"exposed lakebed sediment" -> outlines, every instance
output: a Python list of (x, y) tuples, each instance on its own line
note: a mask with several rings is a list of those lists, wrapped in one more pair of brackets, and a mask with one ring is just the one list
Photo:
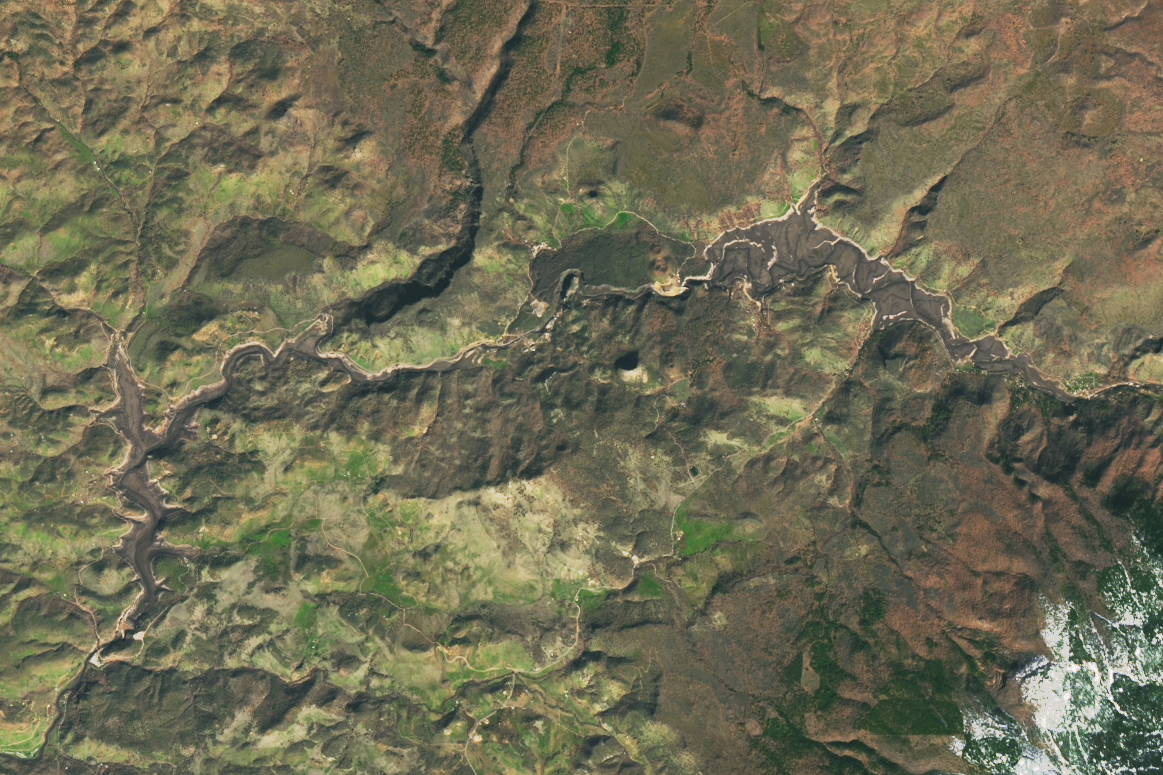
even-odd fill
[(188, 428), (199, 408), (222, 397), (230, 390), (243, 363), (257, 357), (268, 370), (278, 370), (294, 357), (327, 365), (335, 372), (344, 373), (353, 383), (381, 383), (404, 373), (443, 372), (477, 364), (486, 353), (509, 346), (520, 338), (510, 336), (496, 342), (475, 345), (448, 359), (439, 359), (423, 366), (399, 365), (376, 372), (365, 371), (344, 354), (319, 351), (319, 344), (332, 333), (332, 318), (324, 314), (300, 334), (273, 350), (261, 343), (247, 343), (229, 350), (222, 362), (219, 380), (196, 390), (174, 403), (165, 413), (162, 423), (157, 428), (149, 425), (143, 399), (143, 387), (135, 375), (122, 339), (114, 342), (106, 366), (113, 372), (119, 400), (102, 414), (126, 441), (129, 449), (124, 462), (110, 472), (112, 485), (124, 504), (142, 510), (145, 514), (124, 516), (130, 527), (114, 551), (133, 569), (141, 589), (133, 604), (123, 612), (116, 629), (119, 637), (136, 628), (141, 619), (156, 602), (164, 588), (154, 575), (154, 560), (163, 556), (191, 557), (195, 550), (168, 544), (157, 532), (165, 517), (179, 508), (167, 502), (167, 493), (149, 473), (148, 464), (151, 453), (175, 443)]
[(815, 217), (818, 188), (814, 185), (805, 197), (783, 217), (725, 231), (706, 250), (705, 256), (713, 267), (703, 279), (713, 286), (731, 286), (742, 282), (752, 298), (759, 299), (777, 290), (784, 283), (800, 280), (821, 271), (830, 271), (848, 290), (873, 304), (875, 312), (874, 327), (881, 329), (899, 322), (917, 321), (935, 330), (954, 362), (967, 362), (988, 373), (1020, 375), (1033, 387), (1063, 400), (1073, 400), (1060, 384), (1037, 369), (1027, 354), (1014, 354), (996, 335), (989, 335), (973, 340), (961, 334), (952, 321), (952, 303), (948, 296), (923, 290), (916, 279), (891, 266), (885, 258), (872, 258), (855, 243), (822, 226)]
[[(711, 266), (704, 276), (685, 280), (682, 293), (694, 286), (731, 287), (742, 284), (752, 298), (761, 299), (787, 284), (827, 270), (852, 293), (874, 304), (874, 327), (883, 328), (904, 321), (921, 322), (935, 331), (953, 360), (967, 362), (989, 373), (1020, 375), (1033, 387), (1069, 401), (1071, 397), (1061, 386), (1035, 368), (1026, 354), (1014, 354), (994, 335), (971, 339), (962, 335), (951, 320), (952, 304), (947, 296), (926, 291), (913, 279), (881, 258), (872, 258), (858, 245), (821, 225), (815, 218), (816, 187), (784, 216), (725, 231), (706, 248), (704, 256)], [(320, 345), (332, 334), (332, 316), (324, 314), (305, 331), (273, 350), (258, 342), (235, 347), (224, 356), (218, 381), (200, 388), (173, 403), (158, 426), (150, 426), (141, 386), (128, 359), (123, 337), (114, 342), (106, 365), (113, 373), (119, 400), (103, 414), (130, 446), (125, 461), (110, 473), (112, 485), (126, 506), (144, 511), (142, 516), (125, 516), (129, 526), (115, 551), (135, 572), (141, 591), (118, 622), (117, 637), (135, 629), (164, 589), (153, 573), (154, 560), (162, 556), (191, 557), (195, 550), (168, 544), (157, 533), (165, 517), (179, 508), (167, 502), (167, 494), (147, 470), (150, 454), (176, 442), (191, 423), (198, 408), (220, 398), (230, 390), (244, 361), (259, 357), (268, 369), (278, 369), (296, 357), (326, 365), (357, 383), (379, 383), (405, 372), (439, 372), (478, 365), (485, 354), (506, 348), (537, 334), (510, 334), (497, 341), (473, 345), (457, 355), (422, 366), (397, 365), (378, 372), (365, 371), (344, 354), (320, 351)], [(627, 292), (602, 285), (596, 295)], [(551, 330), (554, 315), (550, 315), (540, 332)]]

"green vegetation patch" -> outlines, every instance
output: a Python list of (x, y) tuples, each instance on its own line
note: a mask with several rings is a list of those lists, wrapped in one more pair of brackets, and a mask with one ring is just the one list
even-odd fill
[(729, 538), (733, 532), (732, 525), (689, 518), (689, 507), (684, 503), (677, 510), (675, 516), (675, 532), (681, 534), (678, 548), (680, 557), (688, 557), (706, 551), (717, 544)]
[(608, 591), (592, 591), (585, 589), (580, 589), (577, 595), (577, 603), (583, 618), (588, 614), (598, 609), (605, 601), (608, 595)]
[(1124, 475), (1117, 478), (1104, 500), (1104, 505), (1112, 514), (1130, 521), (1134, 526), (1146, 549), (1157, 557), (1163, 557), (1163, 507), (1153, 500), (1150, 485), (1145, 481), (1139, 478)]
[(864, 720), (864, 728), (874, 734), (888, 736), (925, 735), (954, 735), (962, 733), (964, 726), (961, 710), (952, 697), (953, 689), (948, 680), (945, 665), (938, 661), (929, 661), (920, 671), (898, 675), (886, 688), (885, 695), (868, 713)]
[(405, 608), (415, 607), (418, 603), (415, 599), (404, 592), (395, 579), (393, 572), (390, 567), (385, 567), (362, 586), (365, 591), (380, 595), (398, 607)]
[(881, 701), (871, 710), (866, 718), (866, 729), (875, 734), (889, 736), (918, 735), (953, 735), (961, 732), (963, 724), (960, 710), (955, 702), (928, 700), (921, 698), (890, 698)]
[(276, 244), (255, 257), (246, 259), (238, 263), (230, 275), (232, 279), (279, 280), (289, 275), (306, 273), (312, 270), (318, 257), (310, 251), (294, 245)]
[(552, 600), (559, 602), (575, 602), (579, 607), (583, 617), (587, 614), (599, 608), (605, 601), (609, 592), (605, 590), (594, 591), (586, 588), (582, 582), (569, 582), (559, 578), (554, 578), (550, 588), (550, 596)]
[(958, 330), (966, 337), (975, 338), (995, 328), (995, 322), (984, 317), (974, 310), (960, 305), (955, 305), (952, 312), (952, 319)]
[(766, 12), (757, 14), (757, 25), (756, 36), (758, 49), (763, 52), (774, 62), (789, 62), (795, 59), (807, 49), (805, 42), (795, 31), (792, 25)]
[(812, 644), (809, 652), (810, 656), (809, 664), (814, 674), (818, 677), (819, 685), (814, 691), (815, 706), (819, 710), (824, 711), (832, 707), (839, 697), (839, 687), (851, 677), (840, 667), (833, 654), (830, 641), (820, 640)]
[(797, 765), (816, 751), (817, 744), (807, 738), (796, 728), (779, 717), (773, 717), (766, 722), (762, 735), (752, 740), (752, 747), (763, 755), (769, 765), (774, 771), (782, 773), (797, 773), (801, 771)]
[(318, 620), (318, 616), (317, 605), (304, 601), (301, 605), (297, 612), (293, 622), (294, 626), (305, 631), (313, 628)]
[(286, 578), (290, 571), (290, 558), (291, 534), (289, 529), (278, 529), (267, 533), (262, 539), (249, 542), (246, 548), (246, 553), (258, 559), (257, 572), (263, 577), (270, 580), (277, 580)]
[(868, 589), (863, 593), (860, 620), (862, 625), (869, 626), (877, 623), (883, 620), (887, 611), (887, 601), (884, 594), (880, 590), (874, 589)]
[(648, 573), (639, 577), (634, 588), (635, 593), (641, 597), (646, 598), (661, 598), (666, 596), (666, 592), (662, 585), (653, 574)]
[(985, 772), (1008, 772), (1020, 761), (1023, 751), (1023, 746), (1018, 740), (1006, 737), (993, 737), (977, 738), (969, 735), (962, 755), (965, 760), (978, 767)]

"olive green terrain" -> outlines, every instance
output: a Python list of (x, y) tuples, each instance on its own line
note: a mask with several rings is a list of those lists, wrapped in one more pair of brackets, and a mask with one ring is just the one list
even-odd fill
[[(250, 3), (233, 0), (12, 1), (0, 5), (0, 773), (705, 773), (1138, 772), (1163, 766), (1156, 719), (1163, 710), (1163, 151), (1163, 7), (1156, 3), (624, 1), (370, 0)], [(949, 359), (936, 333), (918, 323), (875, 329), (873, 309), (824, 272), (758, 297), (705, 283), (704, 247), (726, 229), (782, 215), (817, 182), (819, 221), (953, 300), (952, 322), (969, 338), (993, 333), (1065, 386), (1072, 402)], [(143, 386), (145, 428), (162, 429), (181, 399), (217, 382), (230, 348), (257, 341), (273, 350), (321, 321), (329, 326), (316, 358), (242, 358), (230, 384), (140, 465), (169, 496), (156, 539), (179, 548), (152, 564), (166, 591), (139, 621), (125, 622), (142, 588), (118, 541), (144, 508), (116, 480), (136, 442), (119, 431), (118, 352)], [(1048, 717), (1047, 690), (1070, 711)]]

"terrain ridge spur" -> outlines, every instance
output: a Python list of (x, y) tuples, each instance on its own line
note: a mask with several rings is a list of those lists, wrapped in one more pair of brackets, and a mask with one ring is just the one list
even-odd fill
[[(150, 425), (142, 386), (128, 357), (126, 332), (114, 331), (105, 366), (112, 373), (117, 397), (113, 405), (97, 413), (98, 420), (108, 421), (129, 446), (123, 462), (108, 472), (111, 486), (123, 505), (142, 514), (121, 514), (128, 526), (114, 552), (132, 568), (141, 591), (119, 617), (112, 639), (97, 642), (78, 674), (57, 696), (57, 724), (63, 717), (63, 704), (90, 664), (101, 665), (101, 651), (135, 630), (166, 588), (154, 575), (154, 561), (163, 556), (192, 559), (198, 550), (167, 543), (157, 532), (164, 518), (181, 507), (168, 503), (166, 490), (148, 473), (151, 454), (178, 441), (189, 428), (198, 409), (228, 394), (244, 361), (258, 357), (269, 371), (280, 369), (295, 357), (322, 364), (360, 384), (384, 383), (403, 373), (442, 372), (479, 366), (485, 356), (547, 334), (554, 327), (568, 293), (538, 331), (506, 334), (494, 340), (473, 343), (453, 356), (421, 365), (396, 364), (374, 372), (362, 368), (346, 354), (319, 349), (335, 330), (335, 315), (325, 311), (304, 330), (273, 349), (258, 341), (241, 344), (224, 353), (217, 380), (179, 398), (166, 409), (159, 425)], [(1068, 402), (1075, 398), (1037, 368), (1026, 354), (1013, 354), (995, 334), (973, 339), (963, 336), (952, 322), (950, 297), (923, 290), (916, 279), (891, 266), (885, 258), (872, 258), (856, 243), (821, 225), (816, 218), (819, 181), (783, 216), (724, 231), (702, 253), (711, 266), (705, 275), (685, 278), (677, 293), (689, 292), (696, 285), (727, 288), (741, 284), (751, 298), (758, 301), (783, 286), (825, 270), (854, 295), (874, 305), (873, 327), (880, 330), (899, 322), (918, 321), (935, 331), (954, 362), (967, 362), (987, 373), (1022, 376), (1034, 388)], [(460, 241), (422, 265), (412, 277), (377, 288), (360, 300), (341, 304), (334, 310), (341, 320), (360, 315), (386, 320), (402, 307), (431, 295), (439, 295), (457, 269), (471, 258), (479, 225), (480, 184), (474, 181), (469, 211)], [(596, 295), (627, 295), (628, 290), (603, 287)], [(677, 294), (647, 287), (645, 292), (668, 296)]]

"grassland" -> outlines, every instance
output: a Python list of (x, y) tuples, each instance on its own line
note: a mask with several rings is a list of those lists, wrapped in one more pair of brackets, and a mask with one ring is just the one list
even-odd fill
[[(917, 325), (871, 331), (871, 311), (823, 273), (754, 301), (738, 289), (680, 288), (680, 278), (702, 275), (701, 247), (728, 228), (782, 215), (817, 180), (821, 221), (954, 299), (953, 321), (966, 336), (994, 333), (1080, 395), (1125, 382), (1160, 383), (1158, 11), (1101, 4), (689, 2), (649, 3), (453, 2), (238, 3), (234, 1), (92, 4), (10, 2), (0, 12), (0, 769), (22, 773), (111, 772), (778, 773), (1015, 772), (1068, 733), (1038, 726), (1039, 690), (1069, 699), (1090, 760), (1142, 767), (1159, 705), (1157, 655), (1161, 419), (1151, 386), (1067, 404), (948, 361), (932, 333)], [(107, 475), (127, 454), (106, 413), (117, 399), (106, 363), (112, 342), (124, 338), (153, 426), (182, 395), (215, 381), (224, 352), (248, 340), (275, 347), (324, 312), (337, 324), (325, 345), (370, 371), (452, 357), (473, 343), (504, 338), (508, 345), (446, 371), (408, 371), (367, 385), (298, 358), (277, 369), (247, 359), (234, 385), (145, 463), (174, 506), (159, 535), (195, 553), (156, 562), (167, 591), (129, 638), (112, 637), (138, 586), (114, 549), (136, 507), (115, 497)], [(1100, 693), (1135, 713), (1077, 711)], [(1113, 675), (1113, 665), (1136, 679), (1091, 685), (1065, 676)], [(1015, 677), (1037, 654), (1051, 659), (1037, 681)], [(1139, 650), (1118, 650), (1109, 621)]]

